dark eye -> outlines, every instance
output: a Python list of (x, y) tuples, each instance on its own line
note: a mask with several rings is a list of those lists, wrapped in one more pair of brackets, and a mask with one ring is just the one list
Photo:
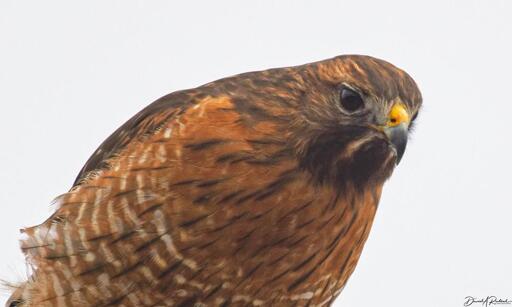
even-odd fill
[(364, 102), (360, 95), (356, 92), (352, 90), (347, 88), (343, 88), (341, 91), (340, 96), (340, 101), (341, 105), (346, 111), (350, 112), (354, 112), (364, 107)]

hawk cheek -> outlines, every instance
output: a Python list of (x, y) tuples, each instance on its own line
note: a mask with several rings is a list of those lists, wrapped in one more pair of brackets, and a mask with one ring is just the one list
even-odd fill
[(320, 135), (316, 136), (309, 146), (300, 160), (300, 166), (304, 169), (311, 173), (314, 180), (320, 184), (328, 184), (341, 189), (347, 188), (347, 186), (358, 187), (365, 187), (369, 184), (384, 182), (391, 174), (394, 167), (393, 150), (385, 136), (380, 132), (376, 133), (370, 129), (359, 127), (354, 127), (346, 126), (341, 129)]

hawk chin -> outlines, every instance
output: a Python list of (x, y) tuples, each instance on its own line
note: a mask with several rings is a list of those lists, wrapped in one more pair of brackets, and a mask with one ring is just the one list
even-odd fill
[[(324, 134), (316, 137), (305, 153), (301, 161), (301, 166), (312, 174), (313, 180), (320, 184), (331, 184), (336, 187), (343, 189), (349, 186), (358, 187), (362, 187), (368, 184), (379, 184), (386, 180), (391, 174), (395, 165), (396, 150), (389, 142), (383, 134), (366, 128), (358, 127), (349, 127), (336, 132)], [(346, 132), (350, 129), (350, 133)]]

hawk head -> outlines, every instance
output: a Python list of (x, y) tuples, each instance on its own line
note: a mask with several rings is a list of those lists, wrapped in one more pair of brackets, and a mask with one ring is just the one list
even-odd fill
[[(313, 180), (320, 184), (332, 184), (339, 188), (349, 185), (356, 188), (382, 182), (390, 176), (395, 165), (399, 163), (404, 153), (409, 133), (422, 103), (421, 93), (414, 81), (407, 73), (387, 62), (369, 56), (353, 55), (345, 55), (326, 60), (296, 67), (273, 69), (265, 71), (245, 74), (222, 80), (222, 91), (231, 91), (240, 112), (249, 124), (266, 119), (281, 123), (282, 137), (287, 140), (297, 157), (301, 168), (311, 173)], [(213, 83), (216, 87), (220, 84)]]
[(404, 153), (409, 133), (420, 108), (422, 100), (420, 92), (412, 78), (405, 72), (387, 62), (366, 56), (341, 56), (336, 58), (304, 67), (299, 70), (309, 88), (302, 99), (303, 105), (300, 109), (300, 132), (296, 135), (302, 168), (311, 172), (316, 180), (323, 183), (333, 183), (338, 186), (352, 184), (357, 188), (373, 181), (380, 182), (389, 177), (395, 165), (399, 163)]

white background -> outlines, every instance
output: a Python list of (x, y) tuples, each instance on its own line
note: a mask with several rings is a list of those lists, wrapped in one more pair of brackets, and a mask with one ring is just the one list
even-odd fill
[(26, 272), (18, 245), (18, 228), (40, 223), (52, 213), (51, 200), (69, 188), (82, 165), (100, 142), (132, 115), (157, 98), (172, 91), (193, 87), (226, 76), (247, 71), (300, 64), (349, 53), (367, 54), (385, 59), (406, 70), (414, 77), (423, 92), (424, 108), (404, 159), (386, 186), (373, 229), (357, 268), (336, 304), (342, 306), (462, 306), (465, 297), (494, 295), (512, 300), (512, 260), (511, 141), (512, 1), (352, 1), (118, 1), (36, 1), (0, 0), (0, 207), (0, 279), (21, 280)]

